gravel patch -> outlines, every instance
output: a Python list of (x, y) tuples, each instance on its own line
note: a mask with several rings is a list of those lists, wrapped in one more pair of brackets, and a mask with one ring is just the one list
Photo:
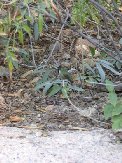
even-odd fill
[(0, 163), (89, 163), (122, 163), (122, 144), (117, 144), (115, 141), (115, 137), (110, 130), (99, 129), (88, 131), (55, 131), (44, 134), (44, 132), (40, 130), (30, 130), (8, 127), (0, 127)]

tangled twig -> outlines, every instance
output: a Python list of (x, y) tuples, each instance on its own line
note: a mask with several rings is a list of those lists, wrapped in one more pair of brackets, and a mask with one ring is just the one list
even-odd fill
[(58, 40), (60, 40), (60, 37), (62, 33), (62, 31), (69, 17), (69, 11), (67, 9), (67, 15), (64, 22), (63, 23), (58, 36), (56, 39), (57, 40), (54, 45), (49, 55), (47, 60), (46, 61), (47, 64), (48, 62), (52, 56), (54, 51), (56, 47), (59, 42)]

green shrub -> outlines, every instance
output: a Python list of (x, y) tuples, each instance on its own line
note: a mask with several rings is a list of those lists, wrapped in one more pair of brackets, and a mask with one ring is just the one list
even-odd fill
[(108, 97), (109, 101), (104, 107), (104, 115), (106, 120), (108, 120), (110, 117), (112, 121), (112, 129), (121, 129), (122, 127), (122, 99), (118, 99), (117, 94), (115, 92), (114, 88), (113, 83), (107, 80), (106, 83), (106, 87), (109, 93), (108, 92)]
[(52, 10), (50, 3), (46, 3), (42, 0), (35, 2), (32, 0), (25, 0), (21, 2), (22, 1), (19, 2), (15, 0), (14, 0), (7, 4), (4, 4), (4, 1), (0, 3), (0, 45), (1, 43), (3, 50), (4, 48), (5, 59), (8, 64), (9, 69), (10, 73), (10, 77), (12, 78), (12, 73), (13, 69), (17, 63), (17, 56), (19, 51), (18, 48), (21, 48), (21, 51), (24, 50), (24, 45), (27, 44), (27, 40), (28, 38), (29, 42), (33, 41), (37, 41), (42, 31), (46, 26), (44, 18), (47, 14), (53, 22), (55, 18), (55, 14)]

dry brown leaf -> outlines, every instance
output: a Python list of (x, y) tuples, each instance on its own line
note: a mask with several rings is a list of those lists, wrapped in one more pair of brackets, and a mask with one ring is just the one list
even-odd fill
[[(78, 38), (75, 45), (75, 49), (76, 55), (75, 53), (76, 58), (81, 58), (82, 60), (82, 55), (84, 55), (84, 58), (88, 58), (91, 59), (92, 57), (92, 55), (89, 47), (95, 48), (95, 46), (87, 40), (86, 39)], [(95, 49), (95, 53), (94, 58), (99, 58), (101, 55), (99, 51)]]
[(20, 89), (19, 91), (12, 94), (11, 93), (7, 94), (8, 96), (17, 97), (22, 97), (23, 92), (22, 94), (23, 89)]
[(36, 105), (37, 106), (35, 106), (37, 111), (44, 112), (46, 112), (45, 108), (41, 107), (40, 107)]
[(73, 0), (64, 0), (65, 7), (67, 8), (71, 8), (73, 4)]
[(18, 114), (16, 113), (22, 113), (21, 109), (18, 109), (14, 110), (14, 113)]
[(4, 103), (5, 105), (5, 100), (0, 93), (0, 103)]
[(12, 115), (14, 116), (10, 116), (9, 118), (11, 122), (19, 122), (23, 120), (24, 119), (16, 115)]
[(36, 106), (36, 110), (41, 111), (39, 112), (43, 112), (52, 111), (52, 110), (54, 107), (54, 105), (49, 105), (46, 107), (42, 107), (44, 108)]
[(23, 82), (28, 80), (25, 78), (21, 78), (22, 83)]
[(21, 78), (26, 78), (27, 76), (32, 74), (33, 72), (33, 70), (30, 70), (28, 71), (21, 76)]
[(28, 83), (33, 84), (37, 82), (39, 82), (37, 81), (41, 78), (38, 77), (36, 77)]
[(91, 47), (95, 48), (95, 46), (88, 41), (88, 40), (80, 38), (78, 38), (76, 42), (75, 47), (76, 55), (83, 55), (81, 54), (85, 52), (85, 54), (86, 56), (85, 55), (86, 58), (90, 56), (90, 51), (89, 47)]
[(48, 105), (45, 109), (46, 111), (50, 111), (53, 110), (54, 106), (55, 105)]
[(2, 32), (0, 32), (0, 36), (7, 36), (9, 34)]
[(72, 130), (79, 130), (84, 131), (88, 131), (88, 129), (86, 128), (77, 127), (73, 127), (69, 129)]
[(119, 11), (122, 12), (122, 5), (120, 8), (119, 6)]
[(6, 105), (5, 100), (0, 93), (0, 111), (2, 108), (2, 110), (6, 108)]
[(65, 38), (65, 36), (69, 36), (73, 35), (73, 33), (71, 29), (64, 29), (62, 32), (62, 34)]
[(23, 94), (24, 100), (29, 100), (30, 99), (30, 95), (27, 93), (25, 93)]
[(59, 20), (61, 20), (61, 17), (57, 7), (53, 1), (54, 0), (50, 0), (51, 6), (56, 15)]

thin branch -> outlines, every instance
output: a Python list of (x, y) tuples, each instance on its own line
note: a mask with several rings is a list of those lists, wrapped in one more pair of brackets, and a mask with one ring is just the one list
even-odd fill
[(113, 38), (110, 31), (109, 32), (109, 28), (106, 22), (107, 22), (106, 16), (105, 13), (102, 12), (104, 23), (106, 27), (106, 29), (111, 40), (111, 42), (117, 54), (117, 56), (118, 54), (121, 60), (121, 58), (120, 51), (118, 50), (113, 40)]
[(122, 14), (121, 14), (115, 1), (116, 0), (112, 0), (112, 5), (113, 3), (114, 8), (116, 11), (122, 22)]
[[(69, 17), (69, 11), (67, 9), (67, 15), (65, 21), (64, 21), (59, 33), (58, 38), (57, 36), (57, 40), (59, 40), (62, 33), (62, 31)], [(55, 49), (58, 44), (59, 41), (56, 41), (51, 51), (47, 60), (46, 61), (46, 65), (52, 56)]]
[[(37, 67), (35, 60), (35, 57), (33, 48), (32, 37), (28, 37), (30, 38), (30, 44), (32, 57), (33, 63), (33, 67), (34, 65), (36, 69)], [(30, 10), (29, 5), (27, 5), (28, 13), (31, 18), (31, 14)]]
[(32, 57), (33, 63), (33, 65), (36, 69), (37, 67), (35, 59), (34, 51), (33, 47), (32, 38), (30, 38), (30, 44)]
[(89, 0), (90, 2), (98, 8), (98, 10), (102, 11), (108, 15), (114, 22), (119, 30), (119, 31), (122, 37), (122, 30), (116, 19), (114, 18), (110, 12), (109, 12), (102, 6), (97, 2), (93, 0)]
[[(101, 83), (94, 82), (86, 81), (88, 83), (97, 85), (110, 86), (111, 86), (111, 84)], [(122, 86), (122, 83), (117, 83), (119, 84), (113, 83), (112, 86), (117, 87)]]

